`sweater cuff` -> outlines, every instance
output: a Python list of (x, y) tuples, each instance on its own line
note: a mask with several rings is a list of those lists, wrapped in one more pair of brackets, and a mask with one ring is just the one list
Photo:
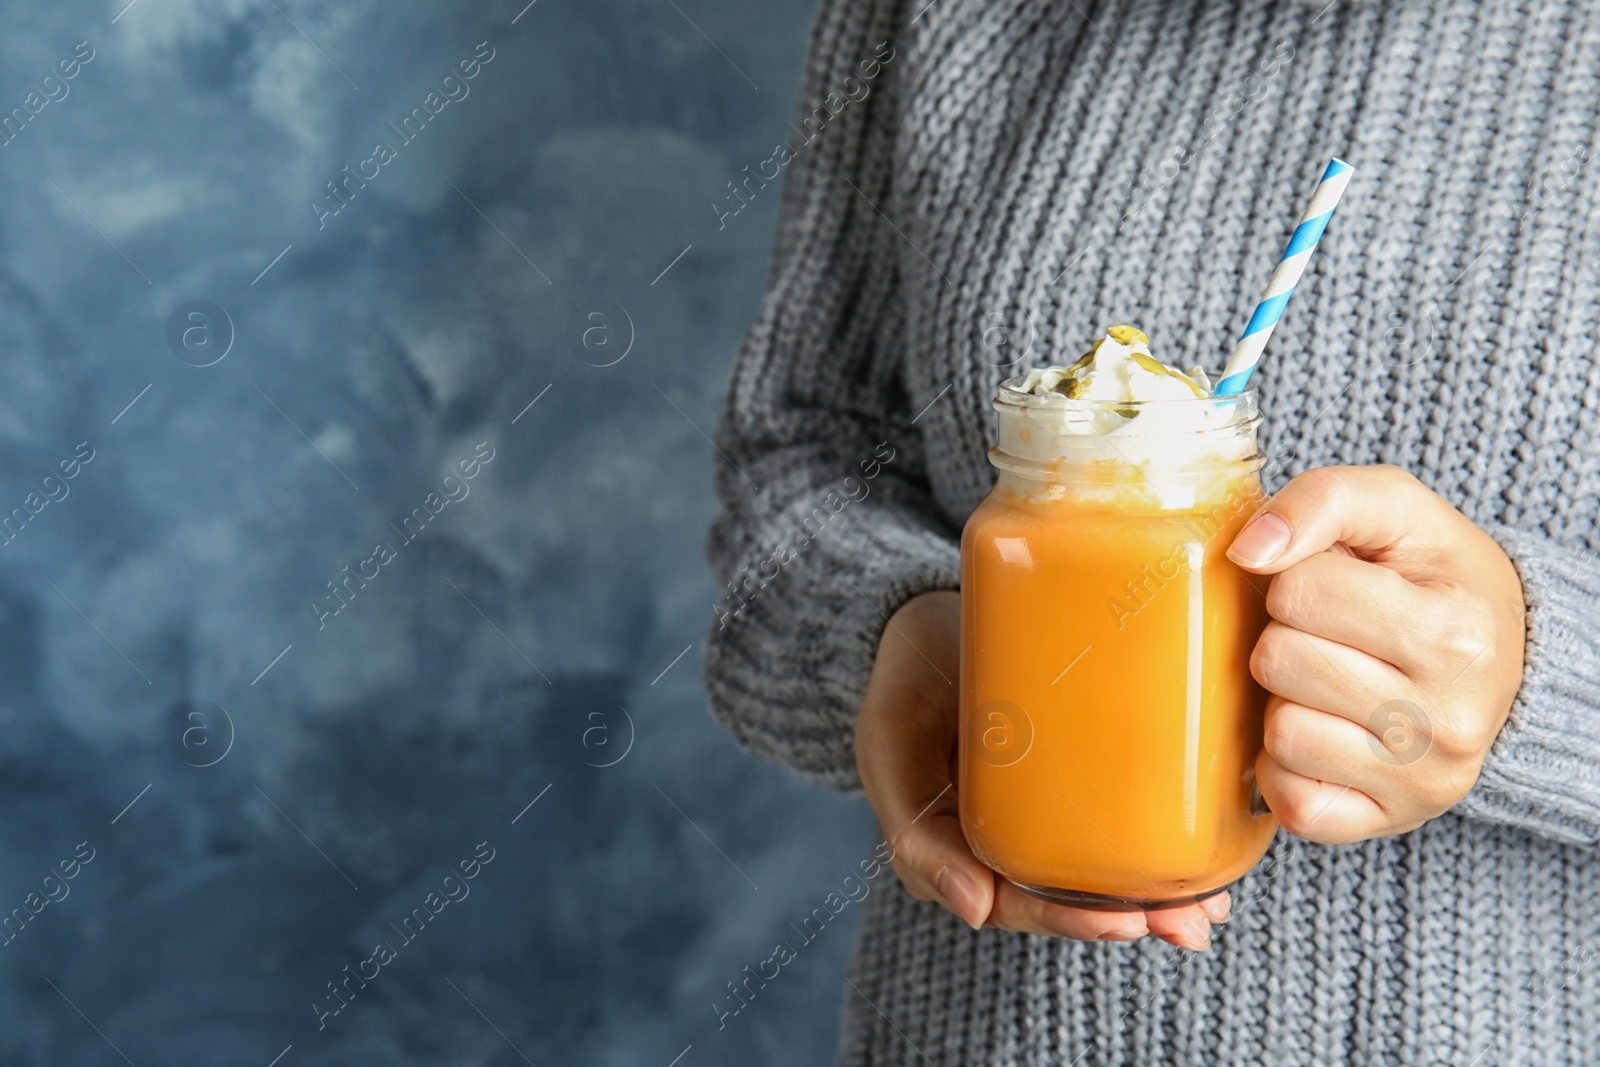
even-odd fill
[(921, 528), (902, 531), (917, 541), (916, 554), (887, 558), (850, 577), (850, 584), (842, 584), (838, 619), (821, 623), (834, 629), (836, 640), (818, 647), (831, 648), (827, 655), (831, 663), (818, 663), (818, 675), (823, 691), (823, 705), (849, 709), (846, 730), (833, 732), (824, 772), (818, 777), (830, 787), (854, 795), (862, 790), (854, 749), (855, 723), (888, 621), (901, 606), (920, 594), (937, 590), (959, 590), (960, 581), (959, 545)]
[(1505, 723), (1482, 768), (1478, 782), (1456, 810), (1471, 817), (1528, 830), (1556, 841), (1591, 845), (1600, 839), (1600, 570), (1593, 553), (1564, 548), (1543, 536), (1505, 527), (1490, 527), (1486, 531), (1500, 543), (1521, 576), (1527, 610), (1527, 637), (1523, 681)]
[(959, 545), (924, 521), (901, 510), (868, 504), (853, 519), (852, 530), (826, 530), (809, 546), (796, 539), (797, 557), (736, 616), (713, 618), (704, 671), (712, 713), (745, 749), (784, 765), (802, 777), (842, 792), (857, 793), (861, 788), (854, 752), (854, 724), (888, 618), (911, 598), (928, 591), (959, 588)]

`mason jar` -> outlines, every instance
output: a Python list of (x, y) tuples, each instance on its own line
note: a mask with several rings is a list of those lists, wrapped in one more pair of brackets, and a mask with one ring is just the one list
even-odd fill
[(965, 524), (962, 541), (962, 620), (958, 789), (962, 827), (977, 857), (1019, 887), (1045, 899), (1080, 907), (1123, 909), (1178, 906), (1218, 893), (1253, 867), (1267, 849), (1277, 824), (1255, 790), (1254, 763), (1261, 749), (1264, 694), (1248, 670), (1251, 652), (1266, 623), (1265, 582), (1230, 562), (1224, 551), (1262, 500), (1256, 394), (1138, 402), (1078, 400), (1023, 392), (1014, 378), (997, 395), (998, 443), (989, 453), (998, 480)]

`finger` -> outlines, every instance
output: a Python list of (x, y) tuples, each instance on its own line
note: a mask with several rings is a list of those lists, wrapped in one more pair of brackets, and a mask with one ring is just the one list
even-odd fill
[(1227, 922), (1231, 916), (1231, 893), (1225, 890), (1207, 897), (1197, 903), (1212, 922), (1218, 924)]
[(880, 820), (891, 851), (891, 864), (909, 892), (920, 899), (936, 900), (976, 929), (984, 923), (993, 904), (995, 875), (973, 855), (960, 828), (957, 800), (952, 780), (952, 754), (955, 750), (955, 703), (937, 692), (931, 697), (913, 687), (895, 687), (875, 674), (869, 681), (857, 727), (856, 754), (863, 785)]
[(1449, 525), (1467, 520), (1401, 468), (1386, 466), (1350, 466), (1313, 469), (1293, 478), (1256, 513), (1235, 538), (1226, 554), (1243, 568), (1260, 573), (1275, 573), (1342, 542), (1363, 559), (1397, 564), (1407, 578), (1438, 580), (1449, 558), (1444, 543), (1455, 539), (1444, 535)]
[(1351, 787), (1381, 803), (1390, 799), (1405, 783), (1396, 776), (1397, 765), (1379, 737), (1346, 718), (1274, 696), (1268, 702), (1264, 717), (1263, 750), (1282, 768), (1301, 777), (1339, 787)]
[(1177, 907), (1153, 909), (1145, 914), (1152, 935), (1176, 947), (1192, 951), (1203, 951), (1210, 947), (1211, 939), (1211, 918), (1201, 902)]
[(1320, 781), (1297, 774), (1283, 767), (1264, 750), (1256, 760), (1257, 783), (1269, 807), (1283, 828), (1297, 837), (1324, 844), (1342, 844), (1366, 839), (1382, 833), (1388, 824), (1382, 810), (1367, 794), (1351, 786)]
[(1128, 941), (1143, 937), (1148, 931), (1145, 913), (1140, 911), (1108, 911), (1070, 907), (1049, 902), (1025, 892), (1001, 879), (988, 925), (1002, 929), (1039, 935), (1064, 937), (1087, 941)]
[(1291, 627), (1370, 654), (1411, 674), (1426, 670), (1439, 658), (1438, 635), (1451, 629), (1462, 610), (1458, 597), (1442, 590), (1414, 584), (1392, 569), (1342, 553), (1321, 551), (1273, 575), (1266, 598), (1270, 617)]
[[(892, 866), (913, 896), (937, 901), (973, 928), (980, 928), (990, 917), (996, 897), (996, 875), (976, 858), (967, 843), (955, 810), (933, 810), (909, 823), (890, 840)], [(942, 797), (935, 806), (945, 803)], [(954, 797), (952, 791), (944, 795)]]
[(1365, 728), (1379, 708), (1396, 699), (1416, 700), (1416, 687), (1400, 669), (1367, 653), (1273, 620), (1266, 626), (1253, 649), (1250, 661), (1251, 674), (1271, 694), (1345, 718)]

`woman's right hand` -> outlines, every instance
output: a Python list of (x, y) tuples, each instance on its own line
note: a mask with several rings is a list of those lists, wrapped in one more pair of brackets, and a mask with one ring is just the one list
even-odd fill
[(958, 592), (934, 591), (912, 598), (890, 619), (879, 646), (855, 729), (855, 752), (860, 777), (890, 847), (894, 869), (909, 892), (919, 899), (937, 901), (975, 929), (985, 926), (1034, 934), (1107, 941), (1135, 940), (1149, 933), (1183, 949), (1202, 950), (1209, 946), (1211, 923), (1226, 921), (1231, 903), (1226, 892), (1198, 904), (1144, 912), (1097, 911), (1052, 904), (1022, 891), (979, 861), (968, 846), (960, 825), (954, 782), (957, 757), (960, 599)]

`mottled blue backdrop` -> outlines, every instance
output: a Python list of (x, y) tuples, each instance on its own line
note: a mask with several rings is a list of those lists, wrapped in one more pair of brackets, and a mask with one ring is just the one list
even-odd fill
[(811, 0), (499, 0), (474, 3), (148, 0), (0, 5), (0, 611), (0, 1063), (9, 1065), (659, 1064), (821, 1064), (832, 1056), (854, 909), (847, 911), (739, 1015), (719, 1021), (713, 1005), (873, 848), (865, 806), (801, 784), (742, 754), (708, 718), (697, 673), (717, 585), (702, 557), (716, 456), (708, 442), (733, 352), (759, 301), (776, 217), (775, 189), (718, 228), (727, 183), (788, 135), (812, 9)]

